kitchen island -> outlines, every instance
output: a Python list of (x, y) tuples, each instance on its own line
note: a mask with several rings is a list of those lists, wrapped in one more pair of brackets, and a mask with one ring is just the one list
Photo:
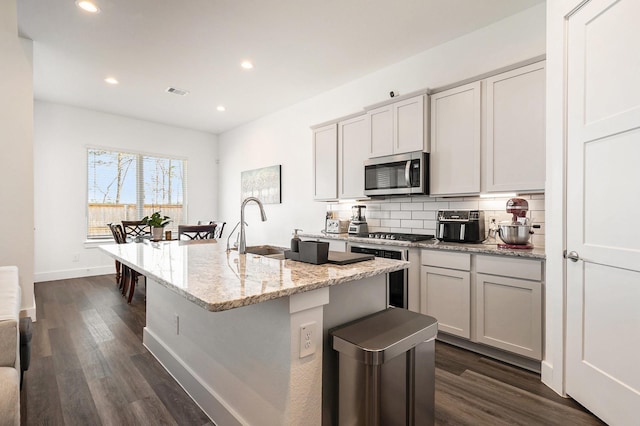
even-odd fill
[(147, 319), (142, 340), (145, 345), (216, 424), (305, 425), (332, 424), (335, 410), (335, 355), (329, 347), (328, 329), (387, 307), (386, 273), (408, 268), (408, 262), (380, 258), (343, 266), (329, 264), (315, 265), (265, 256), (228, 252), (213, 240), (203, 244), (186, 244), (182, 242), (148, 242), (100, 246), (104, 252), (146, 276), (147, 296)]

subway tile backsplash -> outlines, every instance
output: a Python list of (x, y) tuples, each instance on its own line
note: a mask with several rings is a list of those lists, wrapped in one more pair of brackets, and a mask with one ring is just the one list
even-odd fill
[[(443, 209), (460, 209), (483, 210), (485, 214), (485, 228), (488, 233), (490, 220), (494, 217), (497, 223), (511, 219), (511, 215), (505, 211), (508, 198), (497, 197), (493, 198), (468, 197), (452, 198), (435, 198), (424, 196), (379, 199), (349, 203), (332, 203), (327, 205), (327, 211), (332, 211), (336, 217), (343, 219), (350, 219), (352, 205), (359, 204), (367, 206), (366, 215), (368, 224), (371, 231), (435, 234), (437, 211)], [(518, 195), (518, 198), (526, 199), (529, 205), (528, 216), (533, 224), (540, 225), (541, 229), (535, 229), (531, 241), (536, 247), (544, 247), (545, 219), (545, 211), (544, 194), (531, 194), (529, 195)]]

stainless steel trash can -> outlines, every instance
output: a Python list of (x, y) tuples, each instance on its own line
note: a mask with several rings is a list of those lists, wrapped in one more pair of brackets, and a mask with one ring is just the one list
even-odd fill
[(332, 346), (339, 354), (338, 365), (338, 425), (385, 425), (434, 425), (435, 367), (435, 340), (437, 333), (437, 322), (435, 318), (399, 308), (390, 308), (331, 330)]

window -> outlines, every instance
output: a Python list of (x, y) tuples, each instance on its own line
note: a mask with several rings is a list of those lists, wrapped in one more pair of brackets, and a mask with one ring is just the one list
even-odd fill
[(88, 175), (87, 238), (103, 238), (112, 236), (107, 224), (111, 222), (117, 223), (123, 220), (138, 220), (157, 211), (173, 220), (165, 229), (176, 231), (178, 225), (186, 215), (184, 200), (186, 189), (186, 160), (181, 159), (127, 152), (112, 151), (96, 148), (88, 148), (87, 153)]

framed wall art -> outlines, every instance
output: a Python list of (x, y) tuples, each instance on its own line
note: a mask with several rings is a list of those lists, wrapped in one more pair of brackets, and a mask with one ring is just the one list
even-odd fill
[(241, 196), (243, 200), (247, 197), (256, 197), (264, 204), (277, 204), (281, 203), (281, 164), (267, 167), (245, 171), (241, 172)]

